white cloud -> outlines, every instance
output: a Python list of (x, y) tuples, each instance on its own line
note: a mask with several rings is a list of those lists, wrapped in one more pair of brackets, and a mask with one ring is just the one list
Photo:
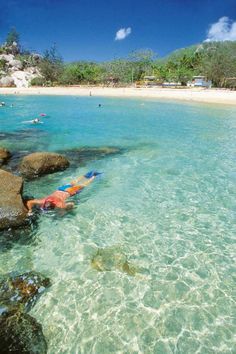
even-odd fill
[(127, 28), (122, 28), (117, 31), (116, 34), (115, 40), (122, 40), (126, 38), (127, 36), (131, 34), (131, 28), (129, 27)]
[(236, 40), (236, 21), (234, 22), (227, 17), (225, 16), (219, 19), (218, 22), (212, 24), (207, 34), (207, 39), (205, 40), (206, 42), (215, 41), (228, 41), (226, 40), (232, 41)]

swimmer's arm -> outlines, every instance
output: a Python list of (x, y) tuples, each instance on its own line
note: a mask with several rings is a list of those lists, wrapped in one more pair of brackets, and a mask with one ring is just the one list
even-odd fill
[(29, 211), (29, 213), (32, 213), (32, 210), (35, 205), (41, 205), (43, 200), (41, 199), (31, 199), (33, 200), (28, 200), (26, 203), (27, 208)]

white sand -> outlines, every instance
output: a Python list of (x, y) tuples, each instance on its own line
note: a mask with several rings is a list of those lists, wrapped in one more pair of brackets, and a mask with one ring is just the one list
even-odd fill
[(6, 95), (10, 94), (21, 95), (64, 95), (85, 96), (89, 96), (91, 91), (92, 96), (122, 97), (133, 97), (154, 98), (176, 100), (181, 100), (197, 102), (201, 102), (219, 104), (225, 104), (236, 105), (236, 91), (233, 91), (221, 89), (207, 89), (187, 88), (183, 89), (167, 88), (121, 88), (99, 87), (82, 87), (42, 87), (20, 88), (0, 88), (0, 95)]

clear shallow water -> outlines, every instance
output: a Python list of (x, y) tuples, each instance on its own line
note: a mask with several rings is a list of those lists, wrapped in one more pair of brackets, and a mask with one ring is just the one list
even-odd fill
[[(48, 176), (25, 184), (25, 193), (40, 197), (51, 192), (59, 185), (93, 168), (104, 172), (103, 178), (97, 181), (81, 194), (76, 209), (66, 215), (56, 211), (40, 215), (38, 227), (31, 232), (34, 242), (24, 245), (16, 243), (14, 247), (0, 254), (0, 271), (4, 273), (16, 270), (23, 272), (30, 270), (40, 271), (51, 278), (53, 285), (30, 312), (42, 325), (49, 347), (48, 353), (235, 353), (235, 277), (236, 154), (236, 108), (229, 107), (147, 100), (99, 98), (43, 97), (1, 97), (5, 102), (14, 103), (14, 107), (6, 107), (0, 111), (1, 132), (15, 132), (24, 129), (24, 138), (6, 138), (0, 144), (12, 150), (54, 151), (86, 146), (116, 146), (124, 149), (124, 153), (90, 162), (86, 165)], [(90, 265), (98, 248), (114, 247), (127, 256), (128, 261), (137, 268), (136, 276), (131, 276), (113, 267), (111, 271), (99, 272)], [(48, 117), (42, 118), (44, 124), (36, 126), (25, 125), (20, 122), (31, 119), (41, 112), (47, 113)]]

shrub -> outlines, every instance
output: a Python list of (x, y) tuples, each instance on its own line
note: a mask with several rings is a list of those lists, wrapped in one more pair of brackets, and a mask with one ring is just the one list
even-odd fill
[(30, 85), (33, 86), (45, 86), (45, 82), (46, 83), (44, 78), (40, 77), (36, 77), (32, 79)]

